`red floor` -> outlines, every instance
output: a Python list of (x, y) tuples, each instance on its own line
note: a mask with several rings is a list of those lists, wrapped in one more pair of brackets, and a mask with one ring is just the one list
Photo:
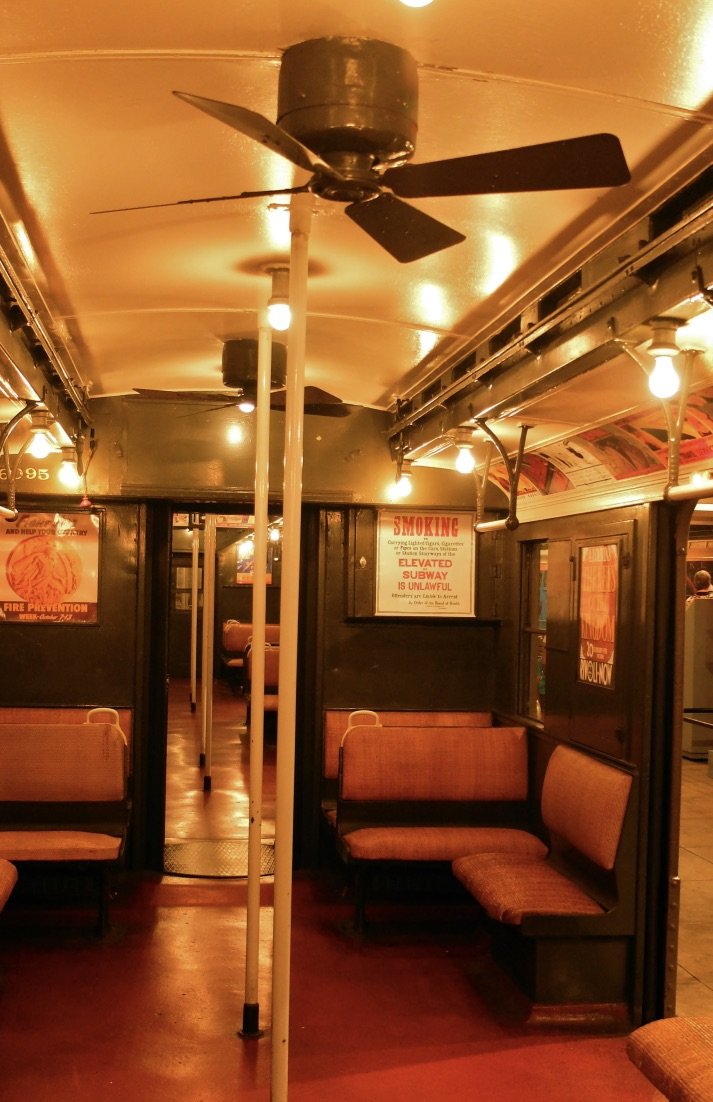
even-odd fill
[[(265, 1034), (260, 1040), (241, 1040), (246, 881), (165, 877), (125, 879), (118, 884), (111, 934), (101, 943), (91, 933), (92, 914), (34, 902), (8, 906), (0, 917), (0, 1099), (6, 1102), (266, 1102), (270, 1097), (270, 1000), (271, 882), (263, 881), (260, 1011)], [(659, 1097), (625, 1057), (625, 1038), (531, 1032), (522, 1023), (522, 1002), (478, 941), (468, 907), (417, 907), (406, 902), (373, 906), (369, 934), (359, 939), (350, 931), (351, 905), (338, 872), (296, 876), (293, 895), (291, 1028), (289, 1060), (291, 1102), (440, 1102), (448, 1098), (492, 1102), (650, 1102)], [(191, 799), (180, 797), (177, 777), (172, 779), (176, 829), (214, 830), (217, 813), (201, 822), (196, 810), (205, 797), (196, 780), (191, 750), (186, 773)], [(207, 800), (211, 807), (218, 792), (232, 830), (240, 820), (241, 796), (222, 779)], [(233, 743), (233, 757), (244, 757)]]

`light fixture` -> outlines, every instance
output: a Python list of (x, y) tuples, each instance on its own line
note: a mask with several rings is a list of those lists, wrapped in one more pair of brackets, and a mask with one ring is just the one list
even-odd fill
[(238, 402), (238, 408), (242, 413), (249, 414), (255, 411), (255, 400), (251, 397), (247, 395), (243, 395)]
[(58, 474), (58, 479), (63, 486), (68, 489), (77, 489), (81, 483), (81, 477), (77, 469), (77, 454), (74, 447), (61, 447), (61, 459)]
[(412, 492), (411, 461), (403, 459), (398, 463), (395, 481), (391, 489), (391, 496), (393, 500), (400, 500), (409, 496)]
[(646, 351), (655, 358), (655, 365), (649, 376), (649, 389), (654, 396), (663, 399), (671, 398), (680, 390), (680, 378), (673, 362), (673, 357), (678, 355), (680, 350), (676, 340), (676, 331), (681, 323), (678, 319), (670, 317), (659, 317), (651, 320), (652, 338)]
[(283, 331), (288, 330), (291, 320), (291, 312), (289, 304), (289, 269), (283, 265), (271, 269), (272, 279), (272, 294), (268, 301), (267, 312), (269, 324), (274, 330)]
[(401, 3), (406, 6), (413, 8), (419, 8), (427, 6), (433, 1), (431, 0), (401, 0)]
[(473, 453), (473, 442), (471, 433), (465, 433), (457, 436), (454, 442), (457, 448), (458, 452), (455, 464), (455, 469), (460, 473), (465, 474), (469, 474), (473, 472), (476, 465)]
[(31, 437), (26, 450), (34, 458), (40, 460), (45, 458), (52, 452), (58, 450), (58, 445), (51, 433), (50, 428), (54, 419), (48, 410), (35, 410), (30, 415), (31, 422), (30, 427)]

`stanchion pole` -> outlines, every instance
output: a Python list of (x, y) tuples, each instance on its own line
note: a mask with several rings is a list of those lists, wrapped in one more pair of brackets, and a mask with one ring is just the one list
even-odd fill
[(284, 526), (280, 623), (279, 704), (277, 732), (277, 752), (272, 994), (273, 1012), (271, 1062), (271, 1102), (286, 1102), (288, 1083), (290, 964), (295, 754), (296, 699), (302, 487), (305, 346), (309, 232), (312, 202), (309, 193), (292, 195), (290, 221), (291, 243), (290, 279), (290, 305), (292, 314), (287, 353), (287, 383), (285, 429), (285, 459), (283, 505)]
[(265, 311), (261, 311), (259, 319), (258, 358), (258, 381), (256, 415), (256, 436), (252, 618), (251, 718), (249, 728), (250, 765), (249, 782), (248, 874), (245, 987), (241, 1036), (245, 1038), (260, 1037), (258, 976), (259, 966), (261, 846), (262, 842), (262, 804), (264, 729), (264, 693), (267, 553), (268, 529), (270, 394), (272, 339)]
[(203, 751), (201, 764), (205, 767), (203, 785), (204, 791), (210, 791), (212, 782), (212, 729), (213, 707), (213, 661), (215, 581), (216, 533), (217, 522), (214, 514), (206, 514), (204, 540), (203, 593), (203, 632), (202, 677), (203, 725)]
[(197, 697), (198, 609), (198, 597), (199, 589), (198, 582), (200, 533), (198, 525), (194, 524), (192, 531), (191, 609), (191, 616), (190, 669), (191, 673), (190, 688), (190, 697), (191, 711), (195, 713)]

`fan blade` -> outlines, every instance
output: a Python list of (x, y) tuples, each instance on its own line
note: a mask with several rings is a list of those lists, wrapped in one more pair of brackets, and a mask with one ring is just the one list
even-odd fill
[(465, 240), (463, 235), (390, 194), (382, 193), (375, 198), (350, 204), (345, 209), (345, 213), (358, 225), (397, 260), (403, 263), (419, 259)]
[[(316, 415), (336, 417), (347, 417), (352, 412), (351, 407), (340, 399), (319, 388), (307, 385), (304, 389), (304, 414), (309, 415)], [(286, 392), (282, 390), (272, 394), (270, 404), (272, 409), (279, 410), (286, 410)]]
[(290, 195), (309, 191), (309, 185), (303, 185), (298, 187), (278, 189), (247, 191), (231, 195), (186, 199), (155, 204), (147, 204), (118, 208), (111, 208), (89, 212), (93, 214), (100, 214), (161, 208), (174, 206), (218, 202), (249, 198), (255, 198), (280, 195)]
[(382, 175), (382, 181), (397, 195), (412, 198), (618, 186), (629, 181), (630, 175), (619, 140), (612, 134), (597, 134), (494, 152), (454, 158), (422, 164), (405, 165), (389, 169)]
[(160, 400), (183, 401), (196, 403), (209, 402), (214, 403), (218, 402), (225, 406), (234, 404), (243, 396), (241, 391), (230, 392), (182, 391), (169, 391), (141, 388), (134, 388), (133, 394), (143, 398)]
[(264, 145), (272, 151), (286, 158), (296, 165), (312, 173), (317, 172), (340, 180), (344, 178), (318, 155), (281, 128), (260, 114), (244, 107), (234, 105), (184, 92), (174, 91), (174, 95), (191, 105)]

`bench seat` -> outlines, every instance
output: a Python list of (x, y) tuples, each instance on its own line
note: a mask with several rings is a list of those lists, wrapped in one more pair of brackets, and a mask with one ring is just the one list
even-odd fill
[(627, 1040), (627, 1053), (634, 1064), (669, 1102), (709, 1102), (713, 1097), (713, 1016), (680, 1016), (653, 1021), (636, 1029)]
[(5, 905), (18, 879), (18, 872), (14, 865), (5, 859), (0, 859), (0, 909)]
[(462, 856), (452, 863), (454, 875), (478, 903), (483, 920), (490, 929), (493, 952), (506, 970), (513, 972), (540, 1021), (582, 1018), (586, 1023), (594, 1012), (620, 1030), (627, 1021), (635, 923), (635, 817), (631, 795), (634, 780), (630, 773), (562, 743), (552, 751), (545, 772), (541, 796), (541, 816), (550, 848), (544, 857), (515, 852), (485, 852)]
[(467, 854), (488, 853), (492, 850), (529, 855), (535, 858), (546, 855), (547, 847), (540, 839), (526, 831), (512, 828), (455, 826), (430, 826), (398, 826), (363, 828), (350, 832), (345, 840), (350, 856), (353, 860), (410, 861), (452, 861)]
[(25, 873), (53, 870), (64, 875), (74, 871), (90, 877), (97, 887), (98, 929), (102, 934), (108, 926), (109, 871), (122, 859), (129, 825), (128, 756), (125, 734), (115, 722), (94, 722), (91, 718), (85, 723), (0, 724), (0, 858), (18, 864), (21, 880)]
[(515, 852), (483, 852), (461, 857), (454, 861), (453, 870), (456, 877), (477, 900), (491, 919), (512, 925), (522, 925), (523, 915), (540, 914), (562, 915), (567, 914), (604, 914), (605, 908), (568, 878), (549, 865), (543, 858), (547, 853), (547, 848), (541, 841), (542, 852), (541, 856)]
[(412, 870), (417, 866), (449, 865), (456, 857), (503, 847), (514, 852), (542, 855), (548, 851), (541, 839), (521, 828), (527, 821), (528, 751), (526, 729), (475, 726), (413, 727), (381, 726), (355, 723), (346, 731), (341, 745), (337, 815), (337, 850), (353, 874), (355, 886), (356, 927), (362, 928), (369, 877), (379, 869), (393, 874), (397, 865)]
[(21, 862), (80, 861), (117, 861), (120, 855), (122, 846), (122, 838), (106, 834), (75, 830), (32, 830), (28, 831), (0, 830), (0, 858)]

